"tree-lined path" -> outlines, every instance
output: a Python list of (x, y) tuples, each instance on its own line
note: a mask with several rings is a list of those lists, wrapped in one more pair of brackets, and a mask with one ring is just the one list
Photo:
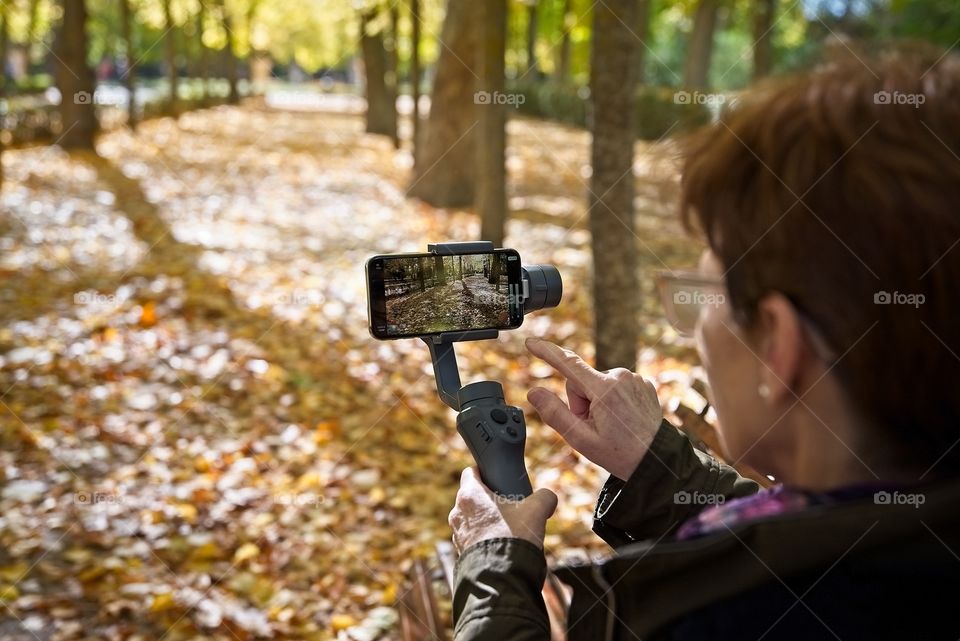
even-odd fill
[[(9, 151), (1, 232), (0, 429), (6, 480), (0, 504), (0, 587), (10, 611), (2, 624), (4, 638), (30, 639), (19, 618), (44, 638), (68, 638), (82, 632), (102, 639), (134, 630), (151, 638), (187, 639), (201, 632), (216, 639), (272, 634), (277, 638), (328, 638), (337, 628), (391, 626), (391, 610), (407, 563), (447, 535), (446, 519), (460, 469), (470, 461), (449, 413), (436, 396), (426, 351), (418, 340), (377, 343), (367, 334), (362, 263), (373, 253), (418, 250), (432, 240), (468, 240), (479, 232), (472, 212), (437, 209), (403, 198), (407, 154), (364, 132), (361, 116), (335, 112), (293, 113), (259, 108), (219, 108), (143, 123), (136, 138), (121, 129), (102, 136), (95, 155), (44, 147)], [(502, 377), (512, 401), (524, 404), (523, 391), (550, 369), (527, 358), (521, 339), (535, 333), (590, 354), (588, 236), (583, 227), (582, 182), (576, 171), (586, 162), (587, 146), (583, 132), (520, 119), (512, 123), (509, 154), (516, 182), (508, 240), (527, 261), (558, 264), (565, 279), (564, 303), (492, 345), (462, 345), (463, 378)], [(539, 482), (559, 488), (563, 507), (551, 530), (551, 554), (596, 544), (587, 519), (600, 473), (575, 457), (530, 413), (529, 467)], [(692, 262), (697, 248), (681, 237), (666, 197), (674, 190), (667, 146), (640, 146), (637, 156), (654, 170), (638, 183), (638, 193), (659, 206), (638, 220), (637, 250), (676, 266)], [(671, 350), (651, 286), (647, 293), (651, 352), (645, 370), (671, 380), (689, 369), (661, 356)], [(464, 277), (471, 292), (487, 284), (482, 274)]]

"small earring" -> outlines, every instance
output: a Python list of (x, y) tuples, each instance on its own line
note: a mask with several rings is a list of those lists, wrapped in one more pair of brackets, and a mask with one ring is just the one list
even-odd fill
[(757, 391), (761, 398), (767, 398), (770, 393), (770, 389), (768, 385), (764, 383), (759, 385)]

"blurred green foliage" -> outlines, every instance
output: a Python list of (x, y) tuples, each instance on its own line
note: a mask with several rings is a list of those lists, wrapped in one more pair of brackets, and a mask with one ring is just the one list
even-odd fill
[[(357, 56), (361, 11), (371, 15), (367, 29), (375, 31), (390, 29), (389, 8), (399, 8), (397, 50), (402, 81), (410, 65), (412, 17), (406, 0), (226, 0), (170, 0), (179, 66), (186, 67), (199, 56), (200, 42), (217, 56), (228, 43), (221, 12), (229, 14), (234, 38), (234, 52), (242, 61), (255, 52), (265, 54), (282, 69), (294, 62), (309, 74), (328, 69), (347, 70)], [(804, 69), (819, 61), (826, 39), (841, 36), (878, 49), (897, 39), (925, 40), (941, 47), (954, 47), (960, 38), (960, 2), (955, 0), (778, 0), (772, 29), (773, 73)], [(530, 73), (527, 46), (530, 0), (509, 0), (507, 69), (509, 77), (521, 83), (556, 76), (565, 42), (569, 50), (568, 74), (562, 81), (583, 87), (589, 82), (589, 55), (593, 4), (591, 0), (538, 0), (535, 7), (537, 73)], [(649, 0), (649, 34), (638, 34), (644, 54), (643, 75), (646, 85), (666, 87), (679, 87), (687, 43), (698, 0)], [(736, 90), (749, 84), (752, 74), (753, 21), (758, 0), (720, 0), (710, 71), (710, 86), (719, 90)], [(49, 53), (61, 11), (58, 0), (18, 0), (6, 3), (10, 47), (26, 47), (35, 72), (49, 71)], [(140, 66), (147, 71), (162, 64), (165, 49), (161, 43), (166, 27), (162, 0), (130, 0), (134, 11), (134, 38)], [(90, 16), (88, 61), (94, 65), (106, 57), (122, 58), (119, 0), (86, 0)], [(427, 69), (445, 47), (440, 40), (446, 0), (421, 0), (421, 62)], [(196, 18), (202, 3), (206, 17), (201, 26)], [(555, 97), (560, 105), (566, 98)]]
[[(678, 90), (666, 87), (640, 86), (636, 92), (636, 138), (643, 140), (658, 140), (666, 136), (690, 131), (708, 122), (711, 116), (710, 108), (705, 104), (678, 100)], [(517, 109), (520, 113), (534, 117), (543, 118), (578, 127), (587, 127), (589, 123), (589, 92), (587, 88), (552, 82), (538, 82), (527, 81), (512, 83), (510, 91), (524, 96)]]

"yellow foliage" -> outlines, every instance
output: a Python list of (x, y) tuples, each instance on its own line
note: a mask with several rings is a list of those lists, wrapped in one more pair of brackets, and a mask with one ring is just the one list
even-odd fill
[(349, 628), (357, 624), (357, 620), (353, 616), (346, 614), (336, 614), (331, 617), (331, 626), (336, 633)]
[(0, 587), (0, 601), (11, 601), (17, 599), (20, 595), (19, 591), (17, 587), (13, 585), (9, 585)]
[(255, 558), (260, 555), (261, 551), (259, 547), (255, 544), (249, 542), (244, 544), (236, 550), (234, 557), (234, 563), (239, 564), (251, 559)]
[(160, 612), (172, 609), (176, 605), (172, 594), (168, 592), (155, 595), (149, 609), (153, 612)]
[(198, 510), (194, 505), (187, 503), (181, 503), (175, 506), (180, 517), (189, 523), (195, 523), (198, 517)]

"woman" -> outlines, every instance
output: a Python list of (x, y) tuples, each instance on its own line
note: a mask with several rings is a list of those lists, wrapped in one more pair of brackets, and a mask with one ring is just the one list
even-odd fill
[[(618, 551), (605, 561), (556, 571), (574, 591), (568, 622), (570, 639), (960, 639), (960, 621), (952, 607), (960, 590), (960, 393), (960, 305), (957, 301), (960, 266), (960, 68), (953, 57), (925, 60), (902, 56), (875, 62), (855, 60), (752, 91), (691, 145), (682, 175), (682, 209), (687, 226), (702, 233), (708, 246), (696, 273), (665, 275), (666, 310), (679, 329), (692, 329), (710, 383), (724, 454), (775, 477), (779, 485), (765, 490), (696, 448), (663, 418), (653, 385), (627, 370), (596, 371), (574, 354), (546, 341), (530, 340), (528, 351), (552, 365), (566, 380), (567, 402), (541, 387), (528, 392), (529, 402), (568, 444), (611, 474), (598, 499), (594, 530)], [(546, 571), (541, 541), (558, 499), (544, 488), (520, 503), (498, 503), (470, 468), (464, 474), (450, 521), (461, 554), (453, 599), (457, 639), (547, 639), (550, 633), (540, 592)]]

